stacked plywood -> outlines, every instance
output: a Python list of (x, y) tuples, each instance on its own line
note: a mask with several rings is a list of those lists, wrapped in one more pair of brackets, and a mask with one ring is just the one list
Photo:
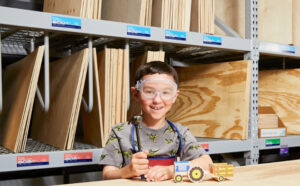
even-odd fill
[(128, 73), (129, 71), (129, 57), (128, 50), (118, 49), (104, 49), (103, 51), (99, 52), (97, 56), (98, 60), (98, 66), (100, 86), (101, 103), (103, 124), (103, 135), (102, 142), (107, 140), (108, 135), (110, 134), (111, 128), (114, 124), (127, 121), (127, 107), (129, 87)]
[[(89, 59), (89, 49), (85, 49), (69, 56), (50, 63), (50, 108), (48, 112), (44, 112), (42, 107), (36, 102), (34, 108), (31, 133), (33, 138), (44, 143), (63, 149), (72, 149), (75, 136), (75, 134), (82, 97)], [(41, 78), (39, 81), (43, 91), (43, 79)]]
[(288, 70), (276, 70), (260, 71), (259, 74), (259, 106), (269, 106), (273, 108), (273, 109), (282, 121), (284, 125), (287, 129), (287, 134), (300, 134), (300, 107), (298, 103), (300, 102), (300, 69), (290, 69)]
[(170, 29), (177, 30), (188, 31), (190, 30), (191, 8), (192, 0), (163, 0), (165, 1), (159, 0), (153, 0), (153, 5), (152, 22), (152, 26), (155, 26)]
[(204, 65), (194, 66), (177, 69), (180, 81), (179, 86), (180, 93), (177, 99), (167, 117), (171, 122), (178, 122), (182, 124), (187, 125), (194, 136), (199, 137), (224, 138), (231, 139), (247, 139), (248, 131), (249, 106), (251, 73), (251, 61), (237, 61), (235, 62), (230, 62)]
[(102, 0), (45, 0), (44, 2), (44, 6), (43, 11), (46, 12), (61, 14), (69, 15), (74, 16), (88, 18), (96, 19), (100, 19), (101, 18)]
[(293, 44), (297, 46), (300, 46), (300, 10), (299, 12), (300, 5), (300, 1), (298, 0), (293, 0), (293, 5), (292, 3), (293, 11), (292, 9), (293, 15)]
[[(258, 3), (258, 37), (260, 41), (274, 42), (286, 44), (292, 44), (292, 0), (284, 0), (286, 1), (278, 0), (259, 0)], [(216, 16), (217, 16), (240, 35), (245, 38), (245, 0), (216, 0)], [(216, 32), (217, 35), (226, 35), (217, 27)]]
[[(82, 104), (81, 111), (82, 122), (83, 128), (84, 138), (84, 142), (95, 145), (96, 146), (101, 147), (104, 145), (103, 142), (103, 126), (102, 113), (101, 106), (99, 78), (98, 68), (98, 64), (96, 50), (95, 48), (93, 51), (93, 103), (93, 107), (92, 112), (86, 112)], [(86, 81), (83, 96), (87, 101), (88, 99), (88, 79), (86, 79)]]
[(215, 8), (215, 0), (192, 0), (192, 9), (190, 30), (194, 32), (199, 32), (209, 34), (214, 34), (215, 30), (214, 26)]
[(134, 24), (145, 25), (150, 26), (151, 24), (152, 4), (152, 0), (103, 0), (102, 11), (102, 19), (106, 20), (122, 22), (130, 23)]
[[(135, 74), (140, 65), (153, 61), (160, 61), (164, 62), (165, 57), (165, 53), (162, 51), (147, 51), (142, 55), (137, 58), (137, 59), (130, 63), (130, 87), (135, 86)], [(127, 115), (129, 119), (136, 115), (140, 115), (141, 113), (141, 111), (140, 104), (136, 102), (133, 96), (130, 96), (130, 106)]]
[(41, 46), (32, 53), (20, 61), (10, 65), (5, 70), (3, 79), (4, 85), (3, 89), (4, 93), (3, 97), (4, 102), (3, 111), (0, 117), (0, 144), (10, 150), (14, 152), (23, 152), (25, 149), (32, 110), (35, 95), (43, 56), (44, 46)]

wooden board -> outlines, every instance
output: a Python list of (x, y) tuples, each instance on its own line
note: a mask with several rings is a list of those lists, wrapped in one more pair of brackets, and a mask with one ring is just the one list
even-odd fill
[(167, 117), (171, 122), (178, 122), (182, 124), (187, 125), (194, 136), (199, 137), (224, 138), (231, 139), (247, 139), (248, 129), (248, 124), (250, 89), (251, 61), (237, 61), (235, 62), (229, 62), (212, 64), (195, 66), (177, 69), (180, 81), (179, 86), (180, 93), (177, 99)]
[[(68, 145), (70, 135), (73, 133), (71, 132), (73, 123), (77, 124), (78, 112), (75, 110), (78, 105), (78, 98), (81, 101), (83, 85), (85, 80), (88, 61), (88, 48), (75, 53), (70, 56), (63, 58), (54, 62), (50, 63), (50, 107), (49, 112), (45, 113), (39, 104), (35, 104), (32, 125), (32, 138), (42, 142), (62, 149), (66, 149)], [(40, 87), (42, 87), (43, 80), (41, 77), (40, 82)]]
[(145, 25), (146, 15), (146, 9), (147, 9), (145, 0), (121, 0), (123, 1), (117, 0), (102, 0), (103, 4), (102, 5), (102, 12), (101, 19), (106, 20), (114, 21), (123, 22), (134, 24)]
[[(103, 147), (104, 145), (103, 132), (103, 124), (101, 106), (99, 81), (99, 77), (97, 59), (96, 49), (94, 49), (93, 52), (93, 65), (94, 69), (93, 74), (93, 108), (92, 112), (86, 112), (83, 107), (82, 105), (81, 109), (81, 113), (83, 130), (84, 138), (84, 142), (94, 145), (98, 147)], [(87, 99), (88, 101), (88, 82), (86, 77), (85, 88), (83, 95), (86, 101)]]
[[(213, 186), (219, 185), (226, 186), (251, 186), (255, 185), (272, 186), (281, 186), (285, 185), (292, 186), (299, 186), (298, 179), (300, 175), (300, 160), (294, 160), (290, 161), (285, 161), (272, 163), (268, 163), (256, 165), (252, 165), (236, 167), (234, 169), (234, 177), (227, 179), (222, 182), (218, 182), (214, 180), (205, 180), (202, 182), (193, 184), (192, 182), (188, 181), (183, 181), (182, 183), (178, 183), (182, 186), (198, 185)], [(114, 185), (135, 186), (145, 185), (149, 184), (144, 181), (146, 180), (134, 179), (115, 179), (113, 180), (105, 180), (92, 182), (69, 184), (66, 186), (109, 186)], [(152, 186), (171, 186), (175, 185), (174, 180), (172, 179), (167, 181), (155, 182), (151, 183)]]
[[(258, 34), (259, 40), (263, 41), (274, 42), (285, 44), (292, 44), (292, 0), (288, 0), (284, 1), (280, 0), (260, 0), (258, 3)], [(216, 16), (218, 17), (230, 27), (238, 33), (241, 37), (245, 37), (245, 0), (216, 0), (215, 4), (216, 8)], [(217, 27), (215, 35), (227, 35)]]
[(292, 9), (293, 19), (292, 17), (293, 23), (292, 21), (293, 29), (293, 44), (297, 46), (300, 46), (300, 10), (299, 12), (300, 5), (300, 1), (298, 0), (293, 0), (292, 4), (293, 10)]
[(24, 148), (27, 137), (28, 132), (27, 128), (29, 127), (31, 112), (31, 106), (34, 100), (35, 92), (36, 92), (37, 78), (39, 74), (43, 56), (44, 46), (41, 46), (32, 53), (27, 56), (18, 62), (17, 62), (6, 67), (4, 74), (3, 83), (3, 111), (0, 117), (0, 144), (14, 152), (21, 152)]
[(300, 102), (300, 69), (291, 69), (287, 70), (274, 70), (260, 71), (259, 74), (259, 103), (258, 101), (259, 106), (271, 106), (275, 111), (287, 129), (287, 134), (300, 134), (300, 107), (298, 103)]
[(58, 0), (45, 0), (44, 2), (44, 6), (43, 10), (44, 12), (48, 12), (60, 14), (70, 15), (79, 17), (83, 17), (82, 12), (81, 13), (82, 9), (83, 2), (86, 0), (62, 0), (64, 1)]

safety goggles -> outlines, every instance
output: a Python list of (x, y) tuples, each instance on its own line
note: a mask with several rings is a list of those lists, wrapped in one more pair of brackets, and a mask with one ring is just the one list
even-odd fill
[(172, 99), (176, 96), (177, 90), (177, 84), (174, 82), (170, 80), (161, 78), (149, 78), (147, 79), (138, 81), (135, 86), (136, 90), (138, 90), (144, 98), (150, 99), (154, 99), (158, 94), (163, 100), (168, 100)]

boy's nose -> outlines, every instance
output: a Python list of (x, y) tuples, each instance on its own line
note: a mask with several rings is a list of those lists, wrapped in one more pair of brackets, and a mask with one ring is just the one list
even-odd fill
[(162, 99), (159, 92), (156, 92), (156, 93), (153, 99), (154, 102), (161, 102), (162, 100)]

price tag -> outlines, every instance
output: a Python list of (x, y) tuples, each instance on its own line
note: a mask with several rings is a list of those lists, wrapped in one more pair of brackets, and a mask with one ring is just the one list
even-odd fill
[(207, 152), (209, 152), (209, 144), (201, 144), (202, 148)]
[(287, 145), (283, 145), (282, 147), (281, 145), (280, 151), (280, 155), (285, 156), (289, 154), (289, 149)]
[(88, 162), (92, 162), (93, 158), (93, 153), (91, 152), (79, 152), (75, 153), (65, 153), (64, 156), (64, 163), (73, 163)]
[(53, 27), (62, 27), (66, 28), (81, 29), (81, 19), (79, 18), (74, 18), (58, 16), (52, 16), (51, 18), (51, 22)]
[(151, 28), (147, 27), (135, 26), (131, 25), (127, 25), (127, 35), (139, 36), (146, 37), (150, 37), (151, 35)]
[(17, 156), (17, 167), (36, 166), (45, 165), (49, 165), (49, 155), (30, 155), (28, 156)]
[(295, 54), (296, 50), (297, 49), (293, 46), (287, 45), (283, 45), (275, 43), (273, 43), (261, 42), (260, 45), (260, 50), (263, 50), (273, 52), (280, 53), (280, 52), (284, 53)]
[(166, 39), (179, 40), (185, 41), (186, 39), (186, 32), (181, 31), (177, 31), (171, 30), (166, 29), (165, 32), (165, 37)]
[(222, 45), (222, 37), (218, 36), (207, 35), (203, 35), (203, 42), (204, 44), (217, 45)]

